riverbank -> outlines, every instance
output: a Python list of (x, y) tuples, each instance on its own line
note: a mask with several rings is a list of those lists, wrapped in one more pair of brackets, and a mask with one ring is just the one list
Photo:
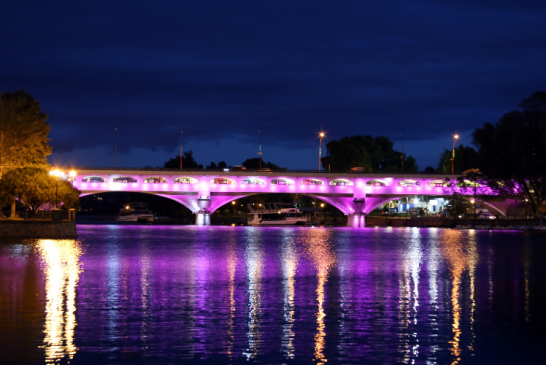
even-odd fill
[(480, 229), (541, 229), (542, 224), (546, 224), (546, 220), (542, 223), (540, 219), (497, 219), (493, 220), (489, 219), (456, 219), (434, 218), (410, 218), (406, 219), (402, 218), (386, 218), (380, 217), (366, 216), (366, 227), (435, 227), (458, 228), (488, 227)]
[(77, 238), (77, 232), (76, 223), (73, 221), (65, 221), (61, 222), (43, 221), (15, 220), (2, 220), (0, 223), (0, 237), (5, 238), (9, 237), (28, 238), (43, 238), (60, 239)]

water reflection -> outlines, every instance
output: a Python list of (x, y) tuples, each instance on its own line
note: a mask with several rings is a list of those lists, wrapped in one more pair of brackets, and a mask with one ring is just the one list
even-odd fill
[(233, 350), (235, 339), (234, 327), (235, 313), (236, 310), (235, 305), (235, 289), (236, 285), (235, 278), (237, 264), (236, 247), (236, 240), (231, 236), (227, 246), (227, 263), (229, 286), (228, 284), (229, 296), (229, 306), (228, 327), (227, 331), (228, 339), (227, 353), (231, 360), (233, 354)]
[[(452, 365), (458, 364), (461, 360), (462, 349), (461, 344), (462, 328), (462, 324), (461, 289), (461, 285), (463, 272), (468, 269), (470, 277), (470, 303), (470, 323), (473, 324), (475, 301), (474, 297), (475, 293), (475, 267), (478, 261), (478, 256), (475, 239), (472, 239), (475, 233), (474, 231), (469, 232), (470, 238), (467, 245), (464, 244), (465, 240), (461, 231), (453, 230), (449, 230), (442, 236), (441, 245), (442, 253), (447, 262), (450, 271), (451, 281), (452, 331), (453, 337), (450, 342), (451, 348), (451, 353), (454, 358)], [(472, 340), (469, 345), (470, 355), (473, 351)], [(470, 336), (474, 338), (473, 328), (471, 325), (471, 331)]]
[(82, 253), (82, 248), (80, 243), (74, 240), (39, 240), (37, 246), (43, 264), (43, 268), (46, 278), (46, 310), (44, 347), (45, 351), (46, 362), (50, 363), (55, 362), (66, 356), (71, 360), (78, 349), (74, 344), (74, 333), (76, 325), (76, 301), (76, 289), (81, 271), (80, 257)]
[(315, 341), (314, 360), (319, 364), (324, 364), (327, 360), (324, 354), (326, 332), (325, 329), (325, 319), (326, 315), (324, 310), (325, 292), (324, 288), (327, 281), (329, 273), (336, 262), (336, 258), (330, 241), (331, 235), (330, 231), (322, 229), (312, 229), (306, 234), (303, 241), (303, 246), (307, 255), (314, 266), (316, 270), (317, 284), (316, 292), (317, 298), (317, 311), (316, 315), (317, 329), (314, 337)]
[[(480, 364), (489, 362), (493, 347), (496, 360), (540, 364), (542, 329), (546, 322), (540, 311), (546, 301), (545, 291), (538, 290), (546, 278), (542, 263), (546, 260), (543, 238), (514, 232), (510, 234), (436, 229), (343, 229), (222, 227), (208, 228), (164, 228), (156, 240), (157, 227), (118, 228), (115, 240), (95, 226), (82, 231), (86, 241), (86, 254), (82, 256), (80, 244), (74, 241), (36, 241), (37, 250), (27, 250), (34, 242), (0, 243), (0, 354), (8, 353), (8, 363), (15, 363), (21, 349), (35, 349), (28, 363), (44, 362), (44, 350), (46, 362), (97, 363), (224, 363), (228, 364), (279, 363), (353, 364), (366, 363)], [(513, 332), (505, 328), (517, 329), (517, 341)]]
[(293, 358), (295, 349), (293, 344), (295, 335), (293, 330), (295, 307), (294, 299), (295, 289), (295, 278), (298, 260), (298, 257), (295, 244), (294, 239), (290, 234), (290, 230), (284, 230), (283, 240), (281, 246), (281, 256), (283, 283), (283, 292), (284, 296), (283, 301), (284, 318), (285, 322), (283, 326), (282, 346), (283, 350), (288, 358)]
[(246, 240), (245, 261), (246, 261), (248, 286), (247, 292), (248, 294), (248, 330), (247, 335), (248, 343), (248, 347), (244, 354), (249, 360), (258, 354), (262, 340), (261, 337), (260, 319), (261, 305), (261, 279), (264, 255), (261, 244), (261, 229), (254, 229), (249, 232)]

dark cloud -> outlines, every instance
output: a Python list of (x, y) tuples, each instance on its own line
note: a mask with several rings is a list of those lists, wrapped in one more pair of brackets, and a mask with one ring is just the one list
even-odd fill
[(545, 89), (546, 31), (544, 25), (546, 3), (541, 1), (387, 1), (375, 3), (360, 1), (203, 1), (196, 2), (165, 1), (155, 2), (59, 1), (55, 2), (23, 1), (4, 4), (0, 24), (2, 53), (0, 91), (25, 89), (41, 102), (43, 108), (50, 116), (52, 142), (56, 153), (111, 145), (113, 127), (120, 128), (121, 150), (128, 151), (130, 145), (170, 154), (181, 129), (192, 142), (214, 146), (214, 141), (232, 139), (247, 143), (256, 139), (256, 130), (263, 130), (271, 144), (288, 149), (315, 147), (315, 132), (326, 128), (330, 139), (356, 134), (385, 135), (394, 140), (402, 133), (408, 141), (444, 139), (455, 131), (471, 131), (486, 122), (493, 122), (537, 89)]

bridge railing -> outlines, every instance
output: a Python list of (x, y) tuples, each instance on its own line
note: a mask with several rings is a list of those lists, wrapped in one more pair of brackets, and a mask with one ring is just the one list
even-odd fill
[[(244, 170), (229, 168), (224, 169), (220, 168), (184, 168), (181, 170), (177, 168), (147, 167), (77, 167), (78, 171), (96, 170), (113, 171), (111, 172), (120, 171), (141, 171), (174, 172), (245, 172), (280, 173), (284, 172), (293, 173), (311, 173), (330, 174), (334, 175), (339, 174), (345, 174), (350, 173), (356, 175), (390, 175), (395, 176), (399, 175), (401, 176), (422, 174), (423, 175), (451, 175), (455, 177), (460, 176), (460, 173), (451, 174), (447, 173), (429, 173), (419, 172), (415, 173), (387, 172), (352, 172), (344, 170), (319, 171), (316, 169), (288, 169), (284, 168), (278, 169), (272, 169), (269, 171), (258, 171), (261, 169), (246, 169)], [(67, 169), (71, 169), (68, 166)]]

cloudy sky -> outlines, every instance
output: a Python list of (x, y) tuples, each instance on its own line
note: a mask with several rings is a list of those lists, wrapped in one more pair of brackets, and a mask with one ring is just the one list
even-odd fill
[(232, 166), (258, 154), (258, 130), (262, 131), (263, 159), (293, 169), (316, 169), (320, 130), (326, 131), (327, 141), (356, 134), (389, 137), (399, 151), (402, 132), (405, 152), (416, 157), (420, 169), (435, 165), (443, 148), (451, 148), (453, 133), (461, 133), (463, 145), (470, 144), (472, 131), (487, 122), (496, 122), (504, 113), (517, 108), (520, 101), (538, 90), (546, 91), (546, 1), (471, 0), (418, 1), (244, 1), (209, 0), (189, 1), (17, 1), (3, 3), (0, 15), (0, 92), (24, 89), (40, 102), (51, 123), (52, 163), (92, 166), (113, 166), (114, 127), (118, 129), (118, 166), (159, 166), (179, 152), (180, 132), (184, 130), (184, 150), (192, 149), (198, 163), (224, 160)]

